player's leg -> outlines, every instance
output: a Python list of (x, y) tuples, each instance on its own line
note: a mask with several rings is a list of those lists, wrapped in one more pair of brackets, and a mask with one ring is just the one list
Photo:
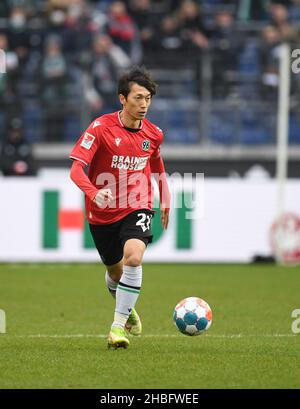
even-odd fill
[(116, 296), (116, 305), (114, 319), (108, 339), (108, 346), (115, 348), (122, 347), (126, 348), (129, 344), (125, 329), (129, 329), (131, 334), (138, 335), (141, 333), (141, 325), (139, 317), (134, 308), (139, 295), (142, 281), (142, 261), (144, 253), (148, 243), (152, 240), (151, 226), (152, 212), (146, 209), (136, 211), (128, 215), (122, 222), (120, 227), (119, 236), (123, 245), (123, 272), (117, 287)]
[[(116, 292), (118, 284), (123, 273), (123, 260), (118, 263), (114, 265), (110, 266), (106, 266), (105, 279), (108, 290), (113, 297), (116, 298)], [(125, 326), (127, 332), (131, 335), (137, 336), (141, 335), (142, 331), (142, 326), (140, 318), (134, 307), (129, 315), (128, 319)]]
[(112, 327), (126, 328), (134, 335), (139, 335), (141, 332), (141, 325), (139, 317), (134, 308), (140, 292), (142, 281), (142, 261), (146, 246), (145, 242), (139, 239), (134, 238), (126, 240), (124, 247), (123, 270), (122, 276), (117, 287), (116, 296), (116, 306), (114, 320)]
[(110, 225), (90, 225), (90, 229), (94, 242), (99, 254), (102, 261), (106, 267), (105, 279), (107, 287), (111, 294), (115, 299), (115, 294), (117, 286), (123, 271), (122, 272), (123, 265), (122, 261), (123, 255), (123, 247), (121, 242), (118, 236), (120, 223), (114, 223)]
[(139, 239), (130, 239), (125, 242), (124, 249), (123, 272), (116, 291), (116, 306), (114, 316), (114, 320), (108, 338), (108, 348), (126, 348), (129, 346), (129, 342), (125, 328), (126, 328), (133, 334), (138, 336), (141, 332), (141, 325), (139, 317), (134, 308), (136, 302), (138, 298), (141, 286), (142, 278), (142, 260), (144, 252), (146, 248), (146, 244)]
[[(123, 255), (123, 247), (118, 235), (120, 222), (109, 225), (90, 225), (90, 230), (102, 261), (106, 266), (107, 270), (106, 281), (109, 289), (113, 296), (114, 294), (114, 287), (118, 285), (119, 276), (123, 273), (121, 268)], [(108, 346), (114, 348), (123, 347), (125, 348), (130, 344), (124, 329), (116, 328), (114, 332), (111, 331), (108, 338)]]
[(114, 298), (116, 297), (116, 293), (117, 287), (123, 272), (123, 262), (122, 260), (117, 263), (112, 265), (106, 265), (105, 279), (108, 290)]

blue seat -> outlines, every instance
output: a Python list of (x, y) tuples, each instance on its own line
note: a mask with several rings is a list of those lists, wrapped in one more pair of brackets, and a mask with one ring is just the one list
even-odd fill
[(188, 128), (188, 124), (185, 117), (186, 117), (185, 112), (184, 110), (176, 109), (175, 109), (168, 112), (167, 120), (168, 122), (168, 126), (171, 126), (172, 128), (183, 127), (187, 126)]
[(247, 107), (241, 111), (241, 121), (240, 144), (254, 145), (267, 144), (271, 141), (271, 135), (267, 130), (265, 116), (263, 112), (256, 108)]
[(249, 107), (245, 107), (247, 108), (241, 110), (241, 120), (242, 126), (254, 126), (254, 127), (258, 125), (260, 120), (258, 111), (255, 109)]
[(27, 101), (24, 105), (23, 115), (22, 115), (24, 126), (24, 135), (26, 139), (30, 142), (41, 142), (44, 140), (43, 119), (43, 115), (38, 103), (32, 102)]
[(185, 138), (185, 142), (187, 143), (194, 144), (199, 142), (199, 129), (197, 128), (189, 128), (184, 130)]
[(165, 135), (165, 142), (168, 143), (181, 143), (183, 138), (183, 135), (178, 129), (174, 128), (168, 128), (168, 129)]
[(63, 140), (69, 142), (75, 142), (79, 137), (81, 133), (81, 123), (79, 114), (75, 115), (69, 114), (70, 115), (66, 115), (64, 122), (64, 135)]
[(298, 24), (300, 19), (300, 5), (293, 5), (295, 6), (290, 6), (289, 11), (289, 15), (291, 23), (293, 23)]
[(5, 112), (4, 110), (0, 110), (0, 142), (4, 140), (6, 135), (6, 117)]
[(295, 115), (294, 113), (291, 113), (289, 121), (289, 143), (294, 144), (300, 144), (300, 118)]
[(164, 130), (165, 118), (165, 112), (162, 110), (151, 110), (147, 116), (148, 119), (156, 125), (160, 127)]
[(261, 68), (259, 60), (259, 55), (258, 48), (255, 41), (249, 41), (242, 52), (239, 57), (238, 70), (241, 81), (249, 82), (257, 79), (261, 73)]
[(175, 144), (194, 144), (199, 142), (199, 132), (197, 128), (169, 128), (166, 133), (165, 136), (165, 141), (166, 143)]
[(236, 130), (234, 126), (235, 122), (234, 116), (228, 111), (222, 112), (224, 111), (217, 112), (217, 111), (211, 114), (208, 132), (208, 137), (211, 142), (224, 145), (230, 145), (234, 143), (236, 138)]
[(257, 126), (255, 127), (246, 127), (241, 130), (240, 136), (240, 140), (241, 144), (246, 145), (258, 145), (267, 144), (271, 141), (269, 135), (266, 130), (261, 126)]
[(258, 82), (248, 82), (250, 83), (243, 82), (245, 83), (241, 83), (239, 87), (239, 94), (241, 99), (246, 100), (251, 100), (253, 101), (259, 99), (259, 86)]

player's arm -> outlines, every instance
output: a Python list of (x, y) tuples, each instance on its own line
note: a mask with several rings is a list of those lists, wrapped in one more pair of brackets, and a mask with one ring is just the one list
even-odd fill
[(160, 154), (159, 147), (150, 158), (150, 162), (151, 172), (155, 179), (159, 189), (160, 200), (161, 220), (163, 228), (167, 230), (169, 220), (170, 202), (170, 193), (165, 171), (163, 160)]
[(73, 160), (73, 162), (70, 173), (70, 177), (75, 184), (93, 201), (101, 208), (104, 204), (108, 204), (113, 198), (110, 189), (97, 189), (91, 182), (85, 173), (84, 169), (86, 165), (79, 160)]
[[(103, 207), (104, 203), (106, 206), (112, 199), (112, 197), (110, 189), (97, 189), (97, 187), (93, 185), (88, 177), (85, 173), (84, 168), (90, 164), (96, 152), (100, 147), (101, 132), (97, 130), (96, 126), (92, 123), (76, 143), (71, 152), (70, 157), (73, 161), (70, 174), (72, 180), (87, 196), (91, 200), (95, 202), (99, 207)], [(100, 124), (96, 123), (98, 127)]]

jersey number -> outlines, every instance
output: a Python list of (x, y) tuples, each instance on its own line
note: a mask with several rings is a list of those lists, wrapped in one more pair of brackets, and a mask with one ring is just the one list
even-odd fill
[(150, 229), (150, 225), (152, 217), (152, 214), (148, 215), (144, 213), (140, 213), (136, 216), (141, 217), (136, 223), (136, 226), (140, 226), (142, 228), (143, 232)]

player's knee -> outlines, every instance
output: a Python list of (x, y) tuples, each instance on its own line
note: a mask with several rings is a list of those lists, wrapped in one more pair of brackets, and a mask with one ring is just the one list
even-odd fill
[(118, 282), (119, 282), (123, 272), (123, 262), (121, 261), (113, 265), (107, 265), (106, 267), (108, 274), (113, 281)]
[(137, 267), (141, 265), (142, 259), (142, 257), (140, 255), (136, 254), (130, 254), (125, 258), (124, 263), (125, 265), (133, 267)]
[(122, 268), (121, 270), (117, 270), (109, 271), (109, 270), (108, 268), (108, 273), (111, 279), (116, 282), (119, 282), (120, 279), (122, 274)]

